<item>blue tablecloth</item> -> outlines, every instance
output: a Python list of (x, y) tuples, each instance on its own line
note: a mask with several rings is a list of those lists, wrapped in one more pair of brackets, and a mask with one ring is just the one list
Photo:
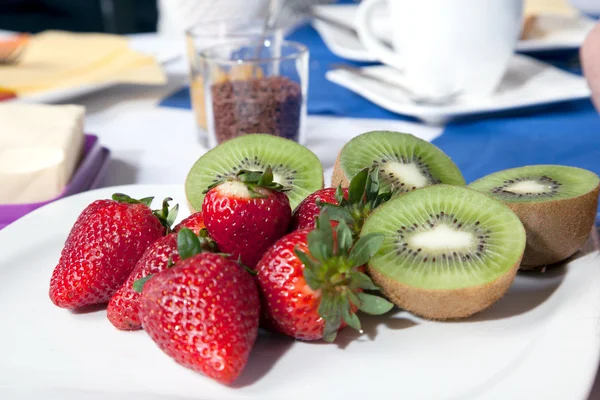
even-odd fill
[[(531, 164), (549, 163), (576, 166), (591, 170), (600, 175), (600, 117), (589, 100), (579, 100), (541, 108), (532, 108), (502, 114), (481, 116), (449, 124), (434, 143), (450, 156), (464, 173), (465, 179), (469, 182), (487, 174), (502, 169)], [(308, 112), (313, 115), (330, 115), (348, 117), (390, 119), (411, 119), (387, 111), (348, 90), (328, 81), (324, 76), (331, 64), (338, 63), (365, 65), (341, 59), (330, 52), (314, 29), (305, 25), (288, 36), (290, 40), (302, 42), (310, 48), (311, 55)], [(576, 50), (534, 55), (543, 60), (575, 73), (580, 73), (578, 65), (572, 62), (577, 58)], [(163, 106), (190, 108), (188, 89), (184, 88), (161, 102)]]

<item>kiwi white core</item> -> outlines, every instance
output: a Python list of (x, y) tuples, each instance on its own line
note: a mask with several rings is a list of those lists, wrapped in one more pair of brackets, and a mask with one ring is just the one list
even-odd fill
[(415, 249), (423, 249), (428, 251), (429, 253), (438, 254), (454, 251), (469, 251), (474, 245), (476, 241), (473, 234), (469, 232), (461, 231), (456, 230), (445, 224), (440, 224), (429, 230), (415, 233), (406, 239), (409, 246)]
[(241, 182), (237, 181), (227, 181), (216, 187), (218, 192), (222, 195), (227, 196), (232, 196), (240, 198), (250, 198), (250, 193), (246, 185)]
[(418, 188), (426, 186), (430, 183), (429, 179), (423, 174), (421, 170), (416, 164), (412, 163), (387, 162), (383, 167), (384, 174), (390, 173), (397, 177), (408, 187), (413, 187)]
[(505, 190), (513, 193), (520, 194), (531, 194), (544, 193), (552, 191), (552, 186), (548, 185), (532, 180), (523, 181), (517, 182), (508, 186)]

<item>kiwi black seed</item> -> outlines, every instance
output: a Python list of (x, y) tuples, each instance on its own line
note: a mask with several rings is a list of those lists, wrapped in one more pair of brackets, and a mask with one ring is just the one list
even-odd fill
[(253, 134), (238, 137), (225, 142), (212, 149), (198, 159), (189, 172), (185, 183), (185, 187), (188, 203), (193, 212), (201, 210), (204, 197), (203, 191), (213, 183), (234, 176), (239, 170), (263, 171), (270, 167), (273, 171), (275, 181), (292, 189), (286, 192), (292, 209), (310, 194), (323, 187), (323, 168), (317, 156), (305, 147), (293, 141), (267, 134)]
[(334, 187), (340, 184), (344, 187), (349, 186), (349, 180), (362, 169), (378, 165), (380, 182), (383, 190), (393, 190), (397, 193), (404, 193), (423, 187), (443, 183), (462, 186), (466, 184), (461, 172), (448, 156), (433, 144), (406, 133), (387, 131), (375, 131), (362, 134), (354, 138), (345, 145), (340, 152), (336, 161), (332, 177), (332, 183)]
[(533, 165), (499, 171), (484, 177), (470, 184), (470, 187), (506, 203), (520, 218), (527, 230), (527, 244), (521, 267), (523, 269), (533, 269), (563, 261), (579, 250), (584, 244), (592, 229), (596, 215), (600, 179), (593, 172), (579, 168), (557, 165)]
[(504, 295), (513, 281), (525, 248), (525, 230), (517, 215), (501, 202), (466, 187), (439, 184), (419, 189), (395, 198), (378, 208), (366, 221), (361, 234), (380, 233), (384, 235), (384, 243), (368, 263), (368, 272), (390, 300), (400, 307), (426, 318), (435, 319), (450, 319), (467, 317), (490, 306)]

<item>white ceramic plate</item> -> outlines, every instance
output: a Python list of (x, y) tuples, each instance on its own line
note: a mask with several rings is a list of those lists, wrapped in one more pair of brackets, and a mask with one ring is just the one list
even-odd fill
[[(319, 33), (327, 46), (332, 52), (340, 57), (357, 61), (377, 61), (374, 57), (362, 46), (356, 34), (339, 26), (354, 29), (356, 12), (358, 5), (350, 4), (342, 5), (321, 5), (312, 7), (314, 13), (336, 23), (333, 24), (315, 19), (312, 24)], [(590, 18), (583, 16), (576, 18), (568, 18), (550, 15), (540, 15), (536, 21), (536, 28), (533, 37), (518, 42), (516, 48), (519, 51), (534, 52), (578, 48), (596, 23)], [(376, 21), (372, 25), (375, 34), (382, 40), (391, 37), (391, 29), (386, 13), (381, 12), (373, 14)]]
[(131, 186), (99, 189), (70, 197), (38, 209), (0, 232), (0, 322), (0, 399), (117, 399), (341, 399), (504, 399), (586, 399), (595, 375), (599, 356), (600, 276), (598, 269), (598, 247), (591, 245), (569, 263), (542, 274), (519, 275), (509, 293), (492, 308), (478, 315), (460, 322), (428, 322), (398, 310), (385, 317), (363, 318), (365, 334), (360, 336), (347, 329), (340, 334), (338, 344), (302, 343), (279, 337), (260, 336), (245, 370), (233, 389), (225, 387), (174, 363), (142, 332), (120, 332), (107, 321), (103, 308), (79, 313), (56, 308), (48, 298), (49, 279), (71, 225), (84, 207), (95, 199), (106, 198), (118, 191), (137, 197), (155, 195), (155, 206), (163, 197), (171, 196), (185, 208), (182, 186)]
[(510, 62), (504, 77), (495, 93), (488, 97), (459, 97), (451, 103), (437, 106), (420, 104), (416, 104), (410, 100), (401, 89), (395, 90), (393, 84), (397, 83), (405, 87), (411, 86), (401, 72), (391, 67), (380, 65), (361, 68), (359, 76), (353, 72), (341, 69), (328, 71), (326, 75), (328, 80), (347, 88), (386, 109), (399, 114), (411, 116), (433, 125), (442, 125), (455, 118), (470, 115), (488, 113), (533, 106), (537, 106), (590, 97), (590, 91), (588, 85), (583, 77), (565, 72), (551, 65), (526, 56), (515, 55)]

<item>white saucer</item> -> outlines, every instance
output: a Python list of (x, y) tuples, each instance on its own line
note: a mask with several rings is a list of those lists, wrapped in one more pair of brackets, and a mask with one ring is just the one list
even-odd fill
[(489, 97), (460, 97), (450, 104), (432, 106), (412, 103), (401, 90), (393, 90), (394, 81), (406, 84), (403, 74), (394, 68), (386, 66), (374, 66), (361, 68), (358, 73), (340, 69), (328, 71), (326, 75), (327, 79), (348, 89), (364, 97), (374, 103), (392, 112), (417, 118), (429, 124), (438, 125), (444, 124), (454, 118), (467, 115), (487, 113), (585, 98), (590, 97), (590, 91), (584, 78), (561, 70), (548, 64), (520, 55), (515, 55), (510, 62), (506, 73), (495, 94)]
[[(314, 6), (312, 10), (314, 14), (335, 22), (337, 24), (331, 24), (317, 19), (313, 20), (313, 26), (319, 33), (328, 48), (339, 57), (357, 61), (377, 61), (374, 57), (362, 46), (356, 34), (351, 33), (355, 26), (356, 12), (358, 5), (346, 4), (344, 5), (324, 5)], [(516, 50), (530, 52), (568, 49), (575, 49), (579, 47), (596, 23), (593, 19), (583, 16), (572, 18), (550, 15), (542, 15), (537, 18), (535, 27), (532, 31), (532, 37), (519, 41)], [(378, 21), (372, 25), (375, 35), (382, 40), (391, 37), (391, 28), (384, 12), (374, 13), (374, 18)]]

